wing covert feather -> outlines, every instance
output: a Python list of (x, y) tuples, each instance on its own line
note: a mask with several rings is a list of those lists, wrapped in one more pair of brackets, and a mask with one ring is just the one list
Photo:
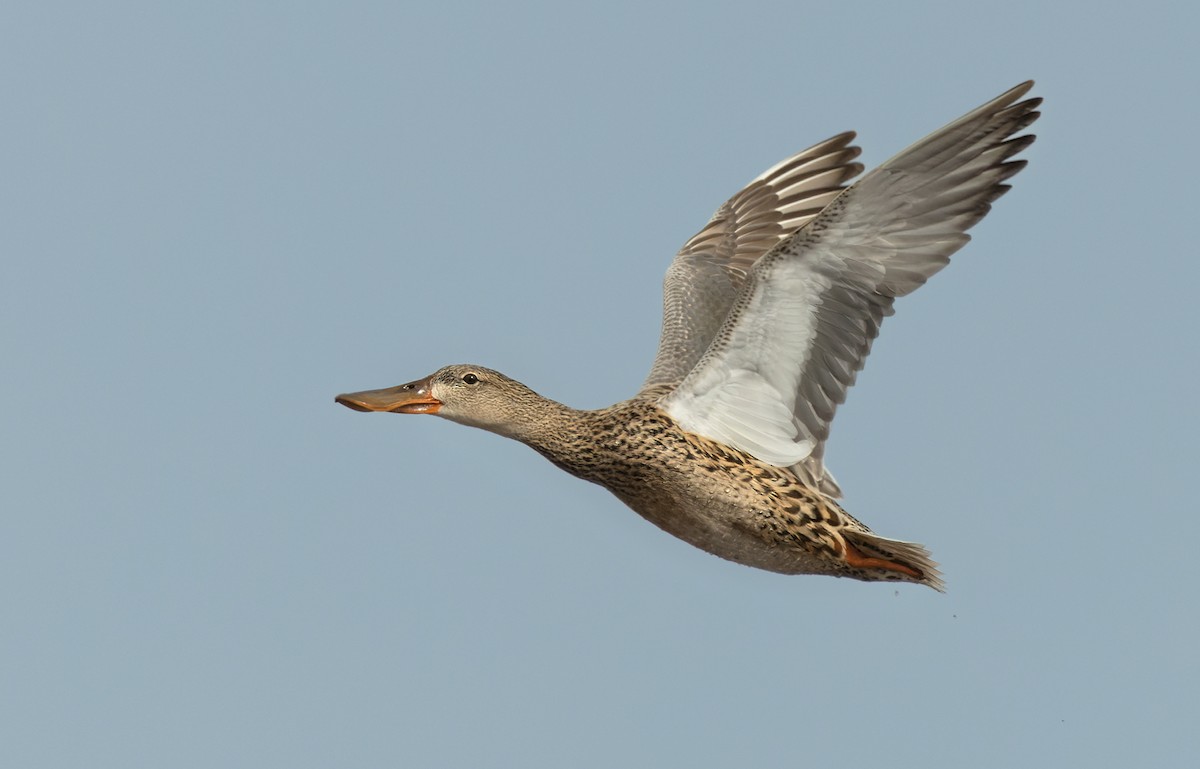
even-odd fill
[(704, 227), (684, 244), (667, 271), (664, 283), (663, 320), (657, 357), (640, 392), (678, 384), (701, 358), (730, 309), (754, 262), (785, 238), (811, 220), (843, 191), (845, 183), (864, 169), (855, 160), (862, 150), (850, 144), (855, 134), (847, 131), (805, 150), (768, 169), (722, 205)]

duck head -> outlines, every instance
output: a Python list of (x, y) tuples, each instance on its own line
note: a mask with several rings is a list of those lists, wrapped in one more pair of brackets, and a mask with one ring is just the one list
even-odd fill
[(390, 388), (341, 394), (334, 398), (336, 402), (355, 410), (416, 414), (433, 414), (461, 423), (515, 438), (523, 422), (528, 421), (546, 401), (524, 385), (494, 370), (469, 364), (457, 364), (444, 367), (425, 378)]

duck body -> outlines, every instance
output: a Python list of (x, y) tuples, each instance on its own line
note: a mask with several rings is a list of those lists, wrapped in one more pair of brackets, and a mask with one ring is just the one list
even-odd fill
[(855, 523), (836, 506), (804, 486), (790, 471), (764, 464), (748, 454), (685, 432), (653, 402), (637, 398), (598, 411), (580, 412), (575, 426), (582, 429), (568, 434), (567, 440), (530, 444), (537, 451), (567, 473), (604, 487), (641, 516), (668, 533), (706, 552), (745, 565), (784, 574), (831, 573), (836, 570), (836, 530)]
[(627, 466), (628, 480), (586, 478), (606, 487), (631, 508), (663, 530), (711, 554), (744, 565), (782, 574), (817, 574), (851, 577), (866, 581), (904, 581), (922, 583), (941, 589), (942, 584), (937, 568), (920, 545), (883, 540), (839, 506), (835, 500), (801, 481), (792, 470), (767, 464), (749, 454), (682, 430), (669, 416), (655, 405), (636, 401), (613, 411), (631, 430), (618, 432), (617, 453), (632, 445), (642, 449), (615, 466)]
[(657, 527), (707, 552), (744, 565), (785, 574), (822, 574), (871, 581), (906, 581), (944, 589), (937, 566), (922, 545), (879, 537), (839, 505), (840, 489), (824, 464), (825, 446), (836, 409), (844, 401), (896, 299), (917, 290), (971, 239), (966, 232), (985, 216), (1026, 161), (1012, 159), (1035, 140), (1021, 131), (1037, 120), (1040, 98), (1021, 99), (1034, 85), (1026, 81), (922, 139), (847, 187), (863, 169), (848, 131), (777, 163), (728, 200), (677, 254), (666, 273), (660, 346), (648, 377), (635, 397), (604, 409), (580, 411), (541, 396), (523, 384), (489, 368), (462, 364), (446, 366), (425, 378), (395, 387), (340, 395), (336, 401), (355, 410), (432, 414), (523, 442), (572, 475), (603, 486)]

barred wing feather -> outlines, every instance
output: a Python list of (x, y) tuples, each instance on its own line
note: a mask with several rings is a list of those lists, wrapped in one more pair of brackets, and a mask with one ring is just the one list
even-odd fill
[(833, 416), (864, 363), (884, 317), (892, 314), (894, 299), (912, 292), (948, 263), (949, 257), (970, 239), (965, 232), (986, 215), (992, 203), (1010, 188), (1004, 183), (1026, 164), (1011, 158), (1034, 141), (1033, 135), (1013, 136), (1037, 120), (1039, 99), (1018, 100), (1033, 86), (1027, 81), (914, 144), (842, 192), (811, 222), (773, 247), (754, 264), (703, 356), (675, 389), (660, 398), (660, 405), (685, 429), (742, 450), (770, 464), (796, 467), (798, 473), (816, 480), (824, 479), (823, 454)]

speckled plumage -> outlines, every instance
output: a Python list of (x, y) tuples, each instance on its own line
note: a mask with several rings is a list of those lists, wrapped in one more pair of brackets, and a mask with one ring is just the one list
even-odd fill
[[(873, 543), (881, 550), (888, 545), (826, 495), (807, 486), (790, 469), (770, 466), (743, 452), (684, 431), (650, 399), (638, 398), (595, 411), (574, 411), (556, 404), (563, 421), (547, 420), (543, 430), (525, 438), (525, 442), (563, 470), (604, 487), (653, 524), (702, 550), (741, 564), (784, 574), (823, 574), (869, 580), (919, 581), (941, 590), (941, 581), (934, 563), (922, 552), (911, 565), (922, 573), (919, 578), (894, 570), (854, 568), (843, 559), (847, 534), (859, 534), (858, 548)], [(898, 543), (912, 561), (911, 543)], [(898, 560), (892, 552), (883, 556)]]

